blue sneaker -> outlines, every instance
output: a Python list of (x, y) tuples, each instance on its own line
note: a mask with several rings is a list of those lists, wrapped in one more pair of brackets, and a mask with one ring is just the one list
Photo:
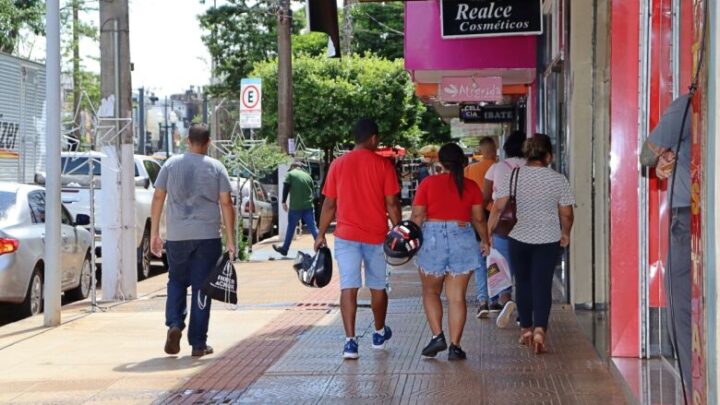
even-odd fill
[(357, 359), (359, 358), (358, 349), (358, 344), (356, 340), (357, 339), (351, 339), (345, 343), (343, 355), (344, 360), (345, 359)]
[(392, 331), (388, 326), (384, 326), (384, 333), (385, 334), (381, 335), (374, 331), (372, 337), (373, 341), (372, 348), (375, 349), (384, 349), (387, 341), (391, 339), (392, 335)]

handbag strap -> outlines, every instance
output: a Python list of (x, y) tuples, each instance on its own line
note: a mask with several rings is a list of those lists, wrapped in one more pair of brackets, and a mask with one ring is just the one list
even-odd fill
[(510, 195), (511, 199), (515, 199), (517, 194), (517, 186), (520, 168), (519, 167), (515, 168), (514, 168), (511, 174), (509, 187), (510, 189)]

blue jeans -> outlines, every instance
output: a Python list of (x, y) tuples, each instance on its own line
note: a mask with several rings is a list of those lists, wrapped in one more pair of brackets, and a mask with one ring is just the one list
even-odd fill
[(358, 289), (362, 287), (362, 271), (364, 268), (365, 283), (365, 287), (375, 290), (384, 290), (387, 285), (387, 270), (383, 248), (383, 244), (371, 244), (345, 240), (335, 236), (335, 259), (338, 264), (341, 290), (350, 289)]
[(423, 236), (423, 243), (417, 255), (416, 263), (423, 273), (436, 276), (448, 275), (453, 276), (468, 274), (474, 271), (479, 267), (480, 245), (476, 239), (474, 230), (471, 225), (467, 224), (461, 226), (455, 221), (425, 221), (422, 226)]
[(476, 288), (476, 294), (478, 302), (488, 301), (488, 297), (487, 272), (487, 258), (481, 254), (479, 267), (475, 270)]
[[(504, 256), (507, 261), (510, 268), (511, 276), (512, 274), (513, 278), (515, 273), (510, 259), (510, 240), (509, 238), (497, 235), (492, 235), (493, 243), (493, 248), (497, 250)], [(508, 288), (502, 291), (502, 293), (512, 294), (512, 287), (508, 287)], [(491, 297), (491, 301), (496, 302), (500, 296)]]
[(290, 247), (297, 224), (301, 219), (308, 228), (314, 239), (318, 237), (318, 230), (315, 221), (314, 209), (310, 209), (300, 210), (288, 210), (288, 225), (283, 246), (283, 250), (287, 251)]
[(187, 288), (191, 287), (192, 292), (188, 339), (190, 345), (195, 349), (203, 349), (206, 345), (211, 305), (211, 299), (200, 291), (203, 284), (216, 264), (222, 253), (222, 245), (221, 238), (213, 239), (177, 241), (166, 241), (166, 250), (169, 268), (169, 280), (167, 285), (166, 322), (166, 327), (179, 327), (182, 331), (185, 327), (185, 317), (187, 313)]

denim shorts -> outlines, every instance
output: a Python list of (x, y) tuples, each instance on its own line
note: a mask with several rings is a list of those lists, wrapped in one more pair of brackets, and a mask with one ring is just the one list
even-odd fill
[(416, 258), (416, 265), (426, 274), (441, 276), (448, 274), (452, 275), (469, 274), (480, 266), (480, 247), (471, 224), (460, 225), (454, 221), (448, 222), (425, 222), (422, 227), (423, 233), (423, 244)]
[(377, 290), (384, 290), (386, 287), (387, 276), (385, 259), (383, 249), (383, 244), (370, 244), (345, 240), (335, 237), (335, 244), (334, 249), (335, 259), (339, 267), (340, 283), (341, 290), (346, 289), (355, 289), (363, 286), (362, 279), (362, 268), (364, 268), (365, 283), (365, 287)]

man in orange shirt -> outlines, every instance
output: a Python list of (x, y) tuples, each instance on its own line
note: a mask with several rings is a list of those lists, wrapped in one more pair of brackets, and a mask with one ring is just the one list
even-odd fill
[[(480, 161), (467, 166), (465, 169), (465, 177), (475, 182), (482, 191), (484, 185), (486, 172), (497, 161), (497, 145), (492, 137), (487, 136), (480, 139), (479, 150), (482, 156)], [(480, 254), (480, 267), (475, 271), (476, 283), (476, 294), (478, 302), (478, 310), (476, 316), (478, 318), (484, 318), (488, 316), (490, 311), (488, 303), (487, 270), (486, 263), (486, 258)], [(485, 204), (486, 208), (490, 204)]]
[(396, 172), (391, 162), (375, 153), (380, 141), (378, 126), (372, 119), (360, 119), (353, 129), (356, 145), (354, 150), (335, 160), (332, 164), (326, 179), (323, 191), (325, 198), (321, 213), (319, 231), (315, 244), (316, 249), (326, 244), (325, 235), (333, 219), (336, 218), (335, 241), (335, 259), (339, 268), (341, 295), (341, 312), (346, 338), (343, 354), (343, 359), (355, 359), (359, 357), (355, 326), (358, 290), (363, 286), (362, 272), (364, 268), (364, 286), (370, 289), (375, 330), (372, 335), (372, 349), (384, 349), (386, 343), (392, 336), (392, 330), (385, 324), (388, 302), (386, 287), (386, 266), (383, 248), (383, 243), (388, 232), (388, 216), (393, 226), (401, 221), (401, 210), (398, 198), (400, 190)]

